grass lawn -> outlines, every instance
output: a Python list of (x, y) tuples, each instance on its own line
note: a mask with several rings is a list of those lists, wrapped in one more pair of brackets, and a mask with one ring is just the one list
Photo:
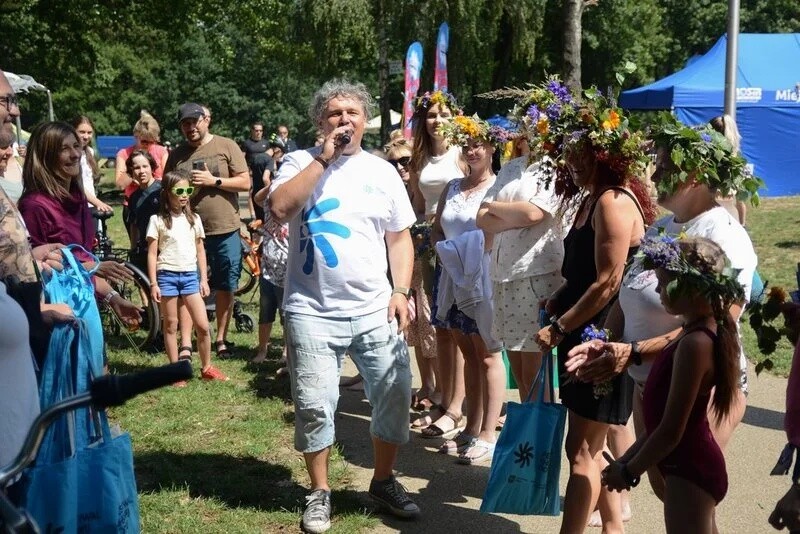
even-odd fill
[[(257, 343), (256, 333), (233, 333), (229, 336), (240, 359), (215, 362), (232, 379), (226, 383), (208, 383), (193, 379), (185, 389), (167, 388), (143, 396), (112, 412), (112, 418), (132, 435), (141, 509), (142, 527), (145, 532), (297, 532), (308, 480), (302, 458), (293, 448), (293, 415), (287, 379), (275, 378), (276, 360), (257, 366), (247, 363)], [(794, 269), (800, 258), (800, 197), (765, 199), (759, 209), (750, 208), (749, 229), (759, 257), (759, 272), (772, 283), (793, 290), (795, 286)], [(351, 488), (349, 468), (338, 451), (333, 452), (331, 479), (337, 509), (331, 533), (367, 532), (379, 522), (362, 506), (364, 488)], [(131, 350), (111, 350), (109, 354), (111, 372), (126, 372), (166, 362), (164, 355), (140, 355)], [(773, 356), (775, 374), (787, 374), (792, 351), (785, 341)], [(116, 203), (116, 216), (110, 220), (112, 238), (119, 246), (128, 242), (121, 225), (121, 207)], [(743, 329), (747, 354), (755, 361), (759, 360), (753, 333), (748, 326)], [(245, 311), (257, 321), (257, 291), (243, 298)], [(271, 357), (278, 358), (281, 331), (278, 326), (273, 332)], [(102, 188), (108, 190), (112, 181), (107, 177)]]
[[(282, 333), (277, 324), (272, 336), (271, 361), (257, 366), (247, 362), (255, 353), (258, 333), (230, 333), (236, 359), (214, 362), (231, 378), (229, 382), (208, 383), (199, 379), (190, 381), (186, 388), (165, 388), (142, 396), (111, 412), (111, 418), (132, 435), (143, 532), (242, 532), (298, 532), (308, 479), (302, 458), (293, 448), (293, 416), (288, 379), (275, 377)], [(353, 533), (369, 531), (378, 522), (363, 506), (360, 494), (350, 489), (348, 468), (338, 451), (334, 451), (331, 467), (331, 482), (337, 507), (332, 533)], [(123, 373), (166, 363), (164, 354), (141, 354), (131, 349), (116, 350), (109, 347), (110, 372)], [(123, 247), (128, 243), (122, 224), (119, 197), (107, 194), (103, 197), (115, 207), (115, 216), (109, 220), (109, 232), (116, 246)], [(258, 289), (241, 298), (245, 311), (258, 323)], [(109, 173), (101, 185), (101, 190), (110, 191), (114, 180)], [(199, 361), (195, 352), (195, 370), (199, 376)], [(124, 346), (123, 340), (114, 340), (113, 347)]]

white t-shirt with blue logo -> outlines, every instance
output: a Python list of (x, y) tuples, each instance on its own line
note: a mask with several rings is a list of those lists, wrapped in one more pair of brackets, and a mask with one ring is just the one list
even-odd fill
[[(360, 316), (387, 308), (392, 288), (387, 277), (387, 257), (384, 232), (398, 232), (410, 227), (417, 220), (398, 172), (386, 161), (362, 150), (353, 156), (342, 156), (326, 170), (300, 213), (290, 221), (288, 270), (284, 293), (284, 310), (291, 312), (330, 317)], [(319, 148), (292, 152), (287, 155), (271, 187), (271, 193), (308, 166), (320, 152)]]

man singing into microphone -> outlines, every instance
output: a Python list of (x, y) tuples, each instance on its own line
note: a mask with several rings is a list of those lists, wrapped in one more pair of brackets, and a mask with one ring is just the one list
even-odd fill
[[(408, 301), (413, 261), (413, 246), (408, 228), (415, 222), (415, 216), (402, 183), (393, 167), (383, 160), (364, 151), (360, 145), (373, 100), (363, 85), (333, 79), (317, 91), (309, 113), (324, 136), (323, 145), (287, 154), (270, 190), (270, 213), (279, 222), (290, 222), (288, 267), (284, 303), (290, 377), (295, 410), (295, 447), (303, 454), (312, 484), (302, 522), (306, 532), (319, 533), (330, 529), (331, 502), (328, 481), (328, 460), (335, 437), (334, 419), (339, 393), (339, 373), (343, 357), (349, 353), (363, 378), (372, 413), (370, 429), (375, 465), (369, 495), (393, 514), (405, 518), (417, 518), (421, 512), (392, 474), (398, 448), (408, 440), (411, 373), (407, 346), (400, 333), (408, 325)], [(387, 279), (387, 257), (394, 285)]]

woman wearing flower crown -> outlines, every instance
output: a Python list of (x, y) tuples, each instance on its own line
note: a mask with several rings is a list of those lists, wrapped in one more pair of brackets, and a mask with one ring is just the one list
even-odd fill
[(640, 250), (643, 267), (655, 271), (659, 296), (665, 310), (681, 318), (683, 325), (680, 335), (666, 346), (654, 363), (647, 380), (642, 401), (645, 431), (625, 454), (615, 460), (608, 456), (610, 464), (602, 473), (603, 484), (611, 490), (628, 490), (637, 485), (642, 474), (655, 467), (665, 479), (664, 508), (667, 533), (688, 532), (709, 534), (717, 531), (714, 520), (714, 508), (726, 495), (728, 483), (724, 456), (711, 431), (707, 412), (710, 405), (717, 420), (724, 419), (735, 409), (739, 387), (739, 339), (736, 325), (728, 310), (731, 304), (744, 299), (744, 291), (722, 248), (711, 240), (700, 237), (676, 238), (662, 235), (644, 240)]
[[(647, 232), (650, 237), (663, 231), (675, 235), (682, 232), (689, 236), (706, 237), (720, 246), (739, 273), (737, 279), (744, 288), (744, 296), (740, 301), (731, 303), (729, 311), (733, 319), (738, 319), (749, 295), (757, 258), (747, 233), (738, 223), (716, 200), (718, 194), (730, 195), (733, 190), (756, 201), (760, 180), (744, 172), (745, 161), (734, 153), (730, 144), (724, 137), (710, 128), (693, 129), (685, 126), (668, 114), (663, 117), (664, 124), (651, 134), (657, 147), (656, 168), (652, 178), (657, 187), (659, 204), (672, 212), (655, 223)], [(605, 326), (617, 334), (616, 342), (583, 344), (570, 352), (566, 369), (580, 380), (590, 383), (604, 382), (618, 373), (627, 372), (634, 379), (633, 412), (634, 426), (638, 437), (645, 433), (641, 400), (653, 361), (670, 341), (680, 334), (682, 319), (663, 307), (658, 292), (655, 272), (636, 259), (624, 275), (618, 301), (612, 308)], [(734, 429), (741, 420), (746, 404), (747, 376), (747, 361), (741, 349), (739, 353), (740, 380), (732, 408), (723, 419), (711, 418), (711, 428), (717, 442), (724, 451)], [(656, 495), (664, 499), (664, 479), (656, 468), (647, 472), (650, 483)]]
[(466, 389), (467, 423), (463, 431), (442, 446), (441, 452), (459, 452), (459, 463), (470, 464), (491, 460), (496, 442), (495, 432), (505, 397), (505, 370), (501, 354), (502, 345), (491, 337), (492, 311), (488, 248), (483, 232), (477, 227), (476, 218), (484, 194), (494, 183), (496, 178), (492, 165), (498, 139), (491, 134), (489, 124), (476, 117), (457, 116), (452, 122), (441, 126), (442, 133), (452, 146), (460, 146), (471, 171), (466, 177), (453, 180), (447, 185), (440, 197), (431, 233), (441, 267), (440, 276), (434, 284), (432, 313), (434, 326), (448, 328), (452, 334), (464, 356), (464, 372)]
[[(541, 137), (532, 118), (541, 109), (557, 120), (562, 113), (574, 113), (574, 104), (570, 93), (557, 79), (553, 78), (518, 95), (513, 114), (520, 127), (520, 134), (511, 142), (516, 146), (524, 146), (527, 150), (505, 164), (499, 172), (495, 183), (483, 199), (477, 221), (479, 227), (492, 236), (491, 266), (494, 312), (492, 333), (505, 347), (514, 378), (519, 387), (520, 401), (527, 398), (542, 363), (542, 353), (534, 338), (536, 331), (531, 329), (531, 323), (537, 322), (539, 302), (549, 297), (564, 282), (560, 272), (564, 254), (562, 221), (557, 216), (558, 198), (549, 184), (552, 172), (552, 161), (542, 146)], [(495, 96), (509, 96), (505, 90), (500, 90)]]
[[(419, 217), (429, 223), (435, 218), (438, 200), (446, 185), (453, 179), (463, 177), (467, 169), (460, 147), (450, 146), (439, 130), (440, 126), (447, 123), (461, 111), (453, 95), (442, 91), (427, 92), (417, 99), (413, 120), (413, 147), (411, 159), (409, 163), (412, 203)], [(464, 400), (464, 382), (463, 357), (449, 331), (443, 328), (436, 328), (436, 359), (426, 360), (430, 365), (420, 372), (427, 374), (436, 373), (435, 382), (441, 392), (441, 401), (431, 407), (430, 413), (412, 423), (413, 428), (422, 428), (422, 437), (435, 438), (453, 433), (457, 430), (462, 419), (462, 407)], [(429, 293), (432, 289), (434, 274), (432, 261), (424, 262), (423, 280)], [(421, 401), (425, 394), (432, 395), (432, 391), (417, 392), (417, 396)]]
[[(584, 92), (585, 99), (565, 133), (564, 163), (557, 168), (555, 187), (561, 198), (561, 213), (575, 211), (574, 225), (564, 240), (565, 256), (561, 273), (567, 281), (547, 300), (546, 309), (552, 316), (552, 324), (539, 330), (536, 338), (544, 352), (558, 346), (559, 373), (564, 373), (564, 356), (581, 341), (582, 332), (590, 324), (600, 325), (617, 294), (625, 265), (635, 252), (648, 224), (654, 219), (655, 209), (645, 186), (636, 176), (644, 169), (643, 138), (630, 130), (621, 110), (609, 106), (595, 89)], [(611, 425), (625, 425), (631, 413), (631, 397), (633, 385), (629, 377), (619, 376), (602, 388), (574, 380), (561, 381), (559, 393), (562, 403), (570, 410), (565, 448), (570, 467), (570, 477), (566, 489), (561, 533), (583, 532), (600, 495), (601, 453)], [(605, 532), (623, 531), (620, 501), (606, 492), (599, 504)], [(539, 130), (546, 133), (554, 119), (543, 113), (538, 119)]]

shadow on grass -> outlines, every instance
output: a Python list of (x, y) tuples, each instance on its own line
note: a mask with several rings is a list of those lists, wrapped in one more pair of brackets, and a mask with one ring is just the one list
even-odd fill
[(278, 370), (284, 365), (275, 360), (268, 360), (260, 364), (247, 363), (246, 370), (253, 373), (253, 377), (249, 380), (249, 386), (255, 393), (258, 398), (280, 399), (285, 402), (292, 402), (289, 378), (288, 374), (277, 375)]
[[(247, 507), (265, 511), (301, 510), (304, 506), (304, 497), (309, 491), (292, 480), (292, 473), (287, 467), (250, 457), (238, 457), (224, 454), (202, 453), (185, 454), (162, 451), (139, 452), (135, 456), (135, 467), (139, 492), (157, 493), (164, 488), (186, 488), (192, 498), (205, 498), (218, 500), (233, 508)], [(333, 491), (338, 513), (364, 513), (364, 496), (354, 491)]]
[(123, 374), (134, 373), (167, 364), (168, 363), (163, 355), (153, 354), (155, 355), (150, 355), (143, 353), (145, 357), (136, 359), (140, 360), (135, 363), (128, 361), (117, 359), (109, 363), (109, 371), (114, 374)]
[(747, 406), (746, 410), (743, 417), (742, 422), (749, 425), (768, 429), (779, 430), (783, 430), (784, 426), (784, 413), (770, 409), (753, 406)]
[(785, 241), (780, 241), (775, 243), (776, 248), (789, 249), (800, 249), (800, 240), (789, 240)]

